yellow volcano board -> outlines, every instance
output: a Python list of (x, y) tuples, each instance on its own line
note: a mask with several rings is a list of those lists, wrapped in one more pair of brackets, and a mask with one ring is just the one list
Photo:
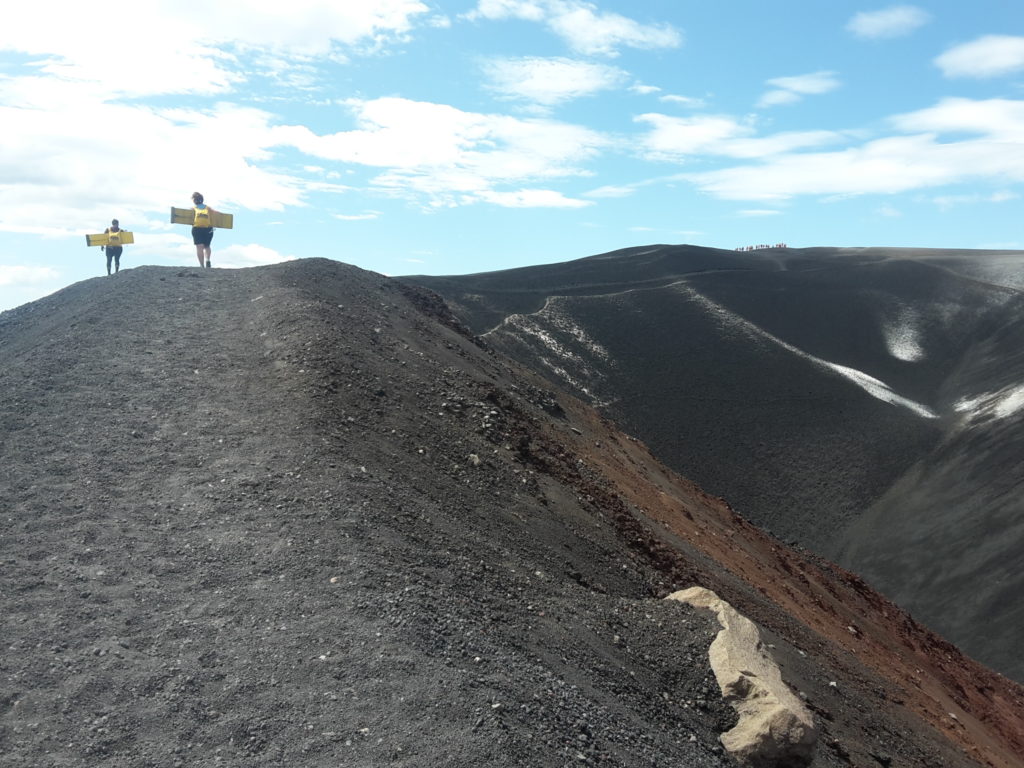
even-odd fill
[[(186, 209), (171, 207), (171, 223), (189, 225), (193, 225), (194, 221), (194, 212), (192, 208)], [(233, 214), (229, 214), (217, 212), (211, 214), (211, 224), (215, 228), (233, 229)]]
[(95, 234), (86, 234), (87, 246), (98, 246), (117, 245), (134, 244), (133, 232), (121, 230), (117, 233), (113, 233), (118, 236), (116, 242), (111, 242), (110, 237), (111, 233)]

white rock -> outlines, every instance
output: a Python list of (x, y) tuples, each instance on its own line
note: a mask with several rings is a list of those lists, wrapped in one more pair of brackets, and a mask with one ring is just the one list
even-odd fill
[(810, 712), (783, 682), (779, 668), (766, 651), (756, 625), (711, 591), (698, 586), (671, 594), (667, 597), (715, 612), (722, 628), (709, 648), (709, 659), (724, 699), (730, 702), (739, 714), (739, 721), (733, 729), (723, 734), (720, 739), (726, 750), (741, 762), (757, 767), (810, 764), (817, 739), (817, 732)]

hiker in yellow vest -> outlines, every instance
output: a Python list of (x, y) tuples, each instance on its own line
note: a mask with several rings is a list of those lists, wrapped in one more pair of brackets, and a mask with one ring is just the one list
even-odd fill
[(113, 219), (110, 227), (106, 228), (105, 233), (109, 235), (109, 240), (107, 245), (101, 247), (101, 251), (105, 251), (107, 274), (111, 276), (111, 265), (113, 260), (115, 273), (119, 271), (119, 259), (122, 254), (123, 248), (120, 244), (116, 244), (120, 231), (118, 219)]
[(192, 196), (193, 203), (194, 219), (192, 230), (193, 241), (196, 247), (197, 255), (200, 267), (211, 268), (211, 244), (214, 231), (211, 220), (211, 215), (217, 212), (203, 203), (204, 199), (202, 193), (194, 192)]

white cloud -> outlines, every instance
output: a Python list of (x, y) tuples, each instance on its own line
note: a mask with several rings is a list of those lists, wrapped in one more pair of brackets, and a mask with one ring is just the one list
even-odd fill
[[(147, 96), (183, 94), (223, 97), (258, 72), (295, 87), (308, 87), (317, 73), (310, 56), (332, 61), (347, 53), (378, 48), (406, 36), (429, 7), (419, 0), (377, 0), (365, 3), (338, 3), (331, 0), (295, 0), (287, 4), (260, 0), (247, 3), (242, 15), (233, 4), (210, 3), (200, 12), (170, 0), (143, 3), (110, 0), (97, 7), (52, 0), (40, 0), (17, 8), (17, 23), (0, 24), (0, 51), (14, 51), (30, 57), (15, 75), (0, 75), (0, 121), (4, 136), (0, 150), (0, 231), (47, 233), (92, 231), (96, 221), (109, 221), (112, 210), (124, 221), (140, 222), (171, 204), (185, 204), (196, 187), (210, 194), (215, 207), (236, 206), (259, 210), (302, 204), (306, 191), (339, 192), (346, 188), (303, 179), (268, 162), (283, 144), (271, 113), (224, 103), (211, 107), (180, 109), (145, 106), (134, 99)], [(116, 46), (100, 42), (110, 37), (112, 25), (118, 29)]]
[(701, 108), (705, 106), (705, 101), (702, 99), (672, 94), (666, 94), (659, 97), (659, 100), (666, 103), (670, 103), (692, 108)]
[(358, 214), (334, 214), (333, 217), (343, 221), (356, 221), (373, 220), (380, 217), (380, 212), (374, 211)]
[[(279, 67), (292, 58), (338, 55), (353, 48), (374, 49), (408, 34), (416, 17), (430, 10), (421, 0), (377, 0), (367, 3), (340, 3), (329, 0), (293, 0), (286, 4), (271, 0), (250, 0), (241, 14), (235, 3), (207, 3), (199, 14), (190, 6), (169, 0), (141, 3), (130, 0), (106, 0), (99, 11), (94, 5), (69, 3), (64, 0), (38, 0), (18, 7), (18, 23), (0, 24), (0, 49), (42, 57), (35, 66), (40, 73), (95, 90), (93, 98), (183, 93), (221, 93), (244, 78), (239, 58), (254, 50), (275, 51), (280, 56)], [(110, 36), (112, 22), (139, 32), (118, 35), (117, 45), (97, 44)], [(159, 30), (159, 34), (145, 34), (140, 30)]]
[(496, 59), (484, 63), (484, 70), (491, 82), (490, 87), (506, 98), (527, 100), (544, 106), (550, 106), (621, 86), (628, 77), (626, 72), (616, 67), (562, 58), (530, 58)]
[(962, 77), (987, 78), (1014, 73), (1024, 69), (1024, 36), (989, 35), (949, 49), (935, 59), (935, 63), (947, 77)]
[(654, 113), (637, 116), (636, 121), (650, 124), (653, 128), (642, 140), (642, 146), (649, 159), (680, 161), (691, 155), (714, 155), (743, 158), (765, 157), (836, 142), (841, 135), (828, 131), (786, 132), (764, 137), (753, 137), (753, 128), (728, 116), (675, 117)]
[(821, 71), (813, 73), (769, 79), (767, 83), (778, 88), (804, 95), (813, 95), (826, 93), (838, 87), (840, 83), (835, 77), (835, 73), (830, 71)]
[(274, 130), (279, 141), (316, 158), (385, 169), (371, 183), (378, 190), (400, 196), (425, 196), (432, 206), (450, 206), (484, 200), (520, 205), (527, 199), (532, 207), (548, 201), (557, 208), (567, 204), (553, 193), (531, 194), (521, 197), (496, 189), (502, 185), (584, 175), (582, 165), (612, 143), (609, 139), (589, 129), (547, 119), (520, 119), (503, 115), (465, 112), (447, 105), (391, 98), (368, 101), (351, 100), (346, 104), (356, 117), (358, 127), (354, 130), (320, 136), (299, 125)]
[(752, 129), (727, 116), (674, 117), (655, 113), (649, 113), (634, 117), (635, 121), (651, 125), (652, 129), (643, 139), (643, 146), (649, 159), (680, 159), (685, 155), (691, 155), (713, 150), (727, 140), (750, 135)]
[(974, 134), (1012, 143), (1024, 142), (1024, 101), (1004, 99), (975, 100), (964, 98), (946, 98), (939, 102), (936, 106), (896, 116), (891, 121), (894, 126), (903, 131)]
[(0, 286), (8, 287), (39, 284), (58, 279), (60, 275), (55, 269), (48, 267), (21, 265), (0, 265)]
[(545, 0), (479, 0), (477, 7), (465, 16), (470, 19), (478, 19), (499, 20), (509, 18), (514, 18), (531, 21), (541, 21), (546, 17), (547, 13)]
[(898, 218), (903, 216), (901, 211), (893, 206), (889, 205), (882, 205), (876, 209), (876, 214), (886, 218)]
[(644, 49), (679, 47), (682, 43), (682, 34), (669, 24), (646, 25), (619, 14), (601, 11), (592, 3), (581, 0), (478, 0), (476, 8), (464, 17), (471, 19), (502, 20), (511, 18), (543, 23), (565, 41), (574, 51), (588, 55), (618, 56), (618, 48), (625, 47)]
[[(707, 193), (722, 198), (740, 200), (781, 200), (800, 195), (830, 195), (891, 194), (969, 181), (1000, 184), (1024, 182), (1024, 102), (1004, 100), (973, 101), (966, 99), (947, 99), (932, 108), (893, 117), (890, 123), (899, 130), (917, 132), (910, 135), (886, 137), (838, 151), (797, 153), (789, 152), (768, 157), (762, 163), (683, 175)], [(965, 138), (946, 138), (944, 134), (977, 134)]]
[(780, 215), (781, 211), (773, 209), (746, 209), (738, 211), (738, 215), (742, 217), (764, 217)]
[(574, 50), (591, 55), (617, 55), (617, 48), (622, 46), (645, 49), (678, 47), (682, 41), (681, 34), (669, 25), (644, 25), (618, 14), (597, 12), (593, 4), (578, 2), (559, 2), (551, 4), (557, 9), (548, 22), (554, 31), (565, 39)]
[(479, 194), (479, 199), (502, 207), (519, 208), (547, 207), (552, 208), (582, 208), (593, 204), (589, 201), (568, 198), (556, 191), (539, 189), (525, 189), (512, 192), (485, 191)]
[(773, 78), (766, 82), (773, 88), (762, 96), (758, 103), (759, 107), (779, 106), (796, 102), (802, 99), (806, 95), (820, 95), (834, 90), (840, 86), (840, 82), (832, 71), (821, 71), (802, 75)]
[(846, 29), (856, 36), (865, 39), (882, 39), (893, 38), (907, 35), (930, 21), (931, 17), (927, 12), (918, 7), (910, 5), (898, 5), (877, 11), (857, 13), (848, 23)]
[(232, 244), (222, 249), (214, 248), (213, 255), (213, 260), (216, 266), (226, 268), (240, 268), (260, 266), (294, 260), (294, 256), (282, 254), (274, 249), (258, 244)]
[(765, 93), (757, 102), (757, 106), (761, 108), (786, 105), (800, 101), (803, 97), (795, 92), (784, 90), (772, 90)]
[(818, 131), (783, 132), (763, 137), (737, 138), (724, 142), (720, 146), (715, 148), (716, 154), (739, 158), (760, 158), (778, 155), (794, 151), (836, 143), (842, 139), (842, 134), (831, 131), (818, 130)]
[[(144, 107), (71, 100), (44, 108), (0, 107), (0, 122), (4, 127), (5, 140), (0, 144), (0, 167), (3, 171), (0, 187), (0, 231), (45, 232), (56, 225), (65, 231), (91, 231), (95, 224), (116, 215), (124, 222), (136, 222), (173, 204), (186, 204), (193, 190), (206, 191), (215, 207), (240, 205), (254, 209), (277, 209), (301, 203), (302, 181), (261, 167), (256, 163), (267, 159), (276, 141), (269, 115), (260, 111), (223, 105), (211, 111), (160, 110)], [(105, 190), (98, 198), (96, 189)]]
[(635, 93), (642, 95), (648, 95), (660, 92), (662, 89), (656, 86), (647, 85), (640, 83), (636, 83), (629, 87), (629, 91)]
[(1011, 201), (1019, 198), (1017, 194), (1006, 192), (998, 192), (987, 195), (977, 194), (951, 195), (942, 195), (934, 197), (932, 200), (940, 209), (947, 210), (964, 205), (970, 205), (990, 203), (996, 204)]

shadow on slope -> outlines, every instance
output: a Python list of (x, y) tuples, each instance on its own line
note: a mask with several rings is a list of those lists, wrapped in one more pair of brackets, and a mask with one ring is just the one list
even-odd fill
[[(997, 282), (1022, 261), (1019, 253), (914, 249), (802, 249), (738, 253), (685, 246), (646, 246), (561, 264), (463, 277), (409, 278), (442, 292), (462, 318), (494, 346), (593, 403), (651, 446), (661, 459), (712, 492), (727, 497), (744, 516), (790, 540), (842, 561), (984, 660), (1019, 678), (1024, 674), (1009, 650), (1021, 631), (1020, 615), (999, 595), (1024, 588), (1020, 573), (995, 582), (973, 565), (976, 553), (1007, 553), (1001, 542), (1017, 541), (1012, 522), (1021, 509), (1010, 493), (995, 500), (987, 488), (1018, 477), (1002, 457), (1016, 445), (1014, 425), (973, 428), (971, 472), (945, 458), (947, 440), (961, 445), (959, 400), (1011, 391), (1024, 373), (1012, 364), (1006, 382), (985, 381), (1007, 364), (1007, 347), (980, 369), (971, 362), (989, 342), (989, 335), (1016, 316), (1017, 288)], [(957, 531), (956, 546), (935, 546), (925, 534), (933, 525), (935, 504), (942, 505), (943, 532)], [(941, 569), (964, 578), (935, 581), (925, 575)], [(873, 537), (891, 542), (872, 554)]]

